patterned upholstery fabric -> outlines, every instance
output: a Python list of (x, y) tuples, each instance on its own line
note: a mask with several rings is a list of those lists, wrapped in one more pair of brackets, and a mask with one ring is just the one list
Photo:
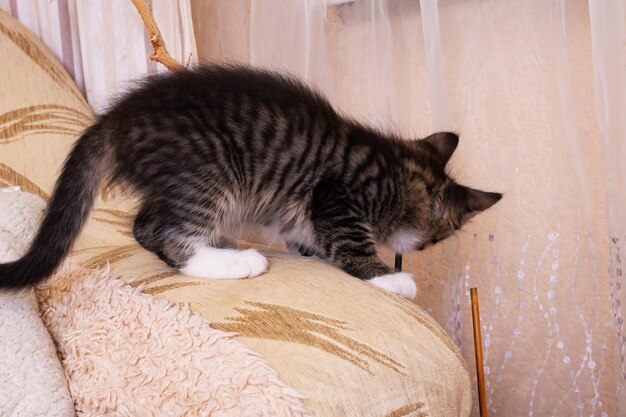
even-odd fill
[[(192, 310), (211, 320), (213, 328), (238, 334), (237, 338), (253, 349), (277, 371), (281, 379), (306, 396), (303, 402), (309, 412), (316, 416), (468, 416), (471, 409), (471, 386), (466, 365), (458, 349), (435, 321), (416, 305), (361, 282), (319, 261), (297, 257), (263, 247), (270, 261), (270, 272), (250, 280), (219, 281), (201, 280), (179, 275), (136, 244), (130, 232), (135, 203), (116, 188), (103, 190), (85, 230), (74, 248), (73, 257), (84, 266), (94, 268), (110, 265), (111, 271), (133, 287), (142, 286), (142, 292), (178, 303), (188, 303)], [(0, 186), (17, 185), (47, 200), (63, 161), (77, 135), (91, 120), (92, 112), (71, 79), (48, 51), (9, 16), (0, 11), (0, 90)]]

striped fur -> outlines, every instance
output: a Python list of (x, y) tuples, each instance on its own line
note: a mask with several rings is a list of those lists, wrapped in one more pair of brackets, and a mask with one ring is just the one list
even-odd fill
[(422, 249), (451, 235), (475, 214), (497, 202), (502, 195), (473, 190), (455, 183), (445, 172), (445, 165), (457, 146), (458, 137), (451, 133), (439, 133), (422, 140), (408, 141), (373, 130), (338, 114), (322, 96), (293, 78), (248, 68), (211, 66), (149, 78), (117, 102), (88, 129), (77, 142), (66, 163), (37, 236), (29, 252), (17, 262), (0, 265), (0, 287), (22, 287), (34, 284), (49, 276), (67, 254), (86, 217), (106, 172), (113, 182), (124, 182), (142, 201), (133, 229), (137, 241), (172, 267), (182, 269), (200, 246), (225, 247), (226, 233), (252, 223), (267, 226), (286, 238), (289, 249), (308, 255), (318, 255), (358, 278), (365, 280), (392, 272), (377, 256), (376, 245), (385, 242), (402, 250)]

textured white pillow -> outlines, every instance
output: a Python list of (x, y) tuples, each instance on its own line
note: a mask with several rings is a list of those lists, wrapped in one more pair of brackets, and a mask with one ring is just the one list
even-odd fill
[[(33, 289), (19, 292), (0, 292), (0, 357), (2, 361), (0, 368), (0, 416), (56, 417), (76, 415), (62, 367), (56, 353), (56, 349), (39, 315)], [(0, 189), (0, 264), (19, 258), (26, 250), (35, 232), (46, 203), (36, 195), (11, 189)]]

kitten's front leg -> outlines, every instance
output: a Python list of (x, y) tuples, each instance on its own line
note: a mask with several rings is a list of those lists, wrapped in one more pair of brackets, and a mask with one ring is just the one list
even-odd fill
[(387, 291), (398, 295), (402, 297), (411, 299), (415, 297), (417, 291), (415, 283), (411, 274), (402, 272), (394, 272), (376, 256), (365, 256), (347, 252), (343, 253), (340, 251), (335, 254), (335, 263), (341, 265), (342, 269), (352, 275)]
[(319, 233), (318, 238), (325, 249), (327, 259), (351, 275), (383, 289), (406, 298), (414, 298), (417, 292), (415, 283), (411, 274), (399, 272), (395, 273), (377, 256), (375, 243), (366, 228), (357, 224), (347, 225), (344, 217), (341, 227), (333, 227), (327, 224), (317, 229), (327, 231)]
[(417, 289), (411, 273), (396, 272), (366, 280), (371, 284), (379, 287), (385, 290), (409, 299), (413, 299), (417, 293)]

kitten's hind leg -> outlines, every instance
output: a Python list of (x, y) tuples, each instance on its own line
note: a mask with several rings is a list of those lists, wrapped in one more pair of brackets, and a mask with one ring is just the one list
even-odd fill
[(183, 266), (178, 269), (186, 275), (202, 278), (223, 279), (238, 279), (258, 276), (267, 270), (268, 262), (266, 258), (254, 249), (241, 250), (217, 248), (204, 245), (196, 246), (192, 255), (187, 258)]
[(145, 248), (154, 253), (168, 265), (187, 275), (201, 278), (224, 279), (237, 279), (253, 277), (261, 274), (267, 270), (268, 263), (266, 258), (255, 250), (251, 249), (241, 251), (230, 248), (217, 247), (228, 241), (205, 230), (201, 230), (196, 225), (190, 224), (173, 212), (167, 209), (165, 204), (145, 204), (135, 220), (133, 231), (135, 238)]

